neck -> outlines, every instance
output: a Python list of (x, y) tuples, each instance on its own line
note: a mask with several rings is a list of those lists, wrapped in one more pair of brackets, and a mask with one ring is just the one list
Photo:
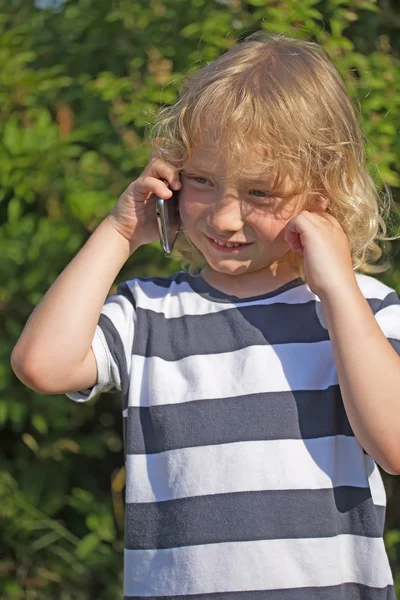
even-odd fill
[(201, 272), (202, 278), (210, 285), (222, 292), (239, 297), (248, 297), (266, 294), (275, 290), (281, 287), (299, 276), (298, 272), (290, 265), (286, 263), (278, 263), (265, 269), (253, 272), (246, 272), (242, 274), (234, 275), (218, 272), (207, 266)]

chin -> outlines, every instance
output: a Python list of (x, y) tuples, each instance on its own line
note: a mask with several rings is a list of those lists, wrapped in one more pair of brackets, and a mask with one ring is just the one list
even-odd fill
[(236, 262), (234, 260), (227, 262), (216, 262), (211, 260), (207, 260), (207, 264), (216, 272), (224, 274), (233, 276), (251, 272), (255, 269), (250, 266), (252, 265)]

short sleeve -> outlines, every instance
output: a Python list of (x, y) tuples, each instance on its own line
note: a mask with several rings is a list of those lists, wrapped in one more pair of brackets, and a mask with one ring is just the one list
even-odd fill
[(399, 355), (400, 355), (400, 300), (398, 294), (393, 290), (389, 290), (387, 295), (383, 299), (379, 306), (375, 314), (376, 319), (385, 336)]
[(92, 388), (76, 392), (66, 393), (68, 397), (77, 402), (83, 402), (91, 399), (101, 393), (116, 389), (121, 391), (125, 394), (128, 390), (133, 340), (136, 322), (136, 314), (134, 297), (128, 285), (124, 283), (119, 286), (116, 294), (109, 297), (103, 306), (91, 346), (97, 363), (98, 377), (96, 385)]

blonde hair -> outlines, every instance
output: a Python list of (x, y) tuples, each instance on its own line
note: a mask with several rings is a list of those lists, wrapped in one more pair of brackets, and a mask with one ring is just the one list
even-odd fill
[[(387, 247), (388, 236), (385, 221), (389, 216), (392, 201), (389, 192), (380, 195), (367, 169), (362, 133), (357, 121), (358, 116), (339, 73), (321, 47), (312, 42), (259, 32), (250, 36), (217, 59), (184, 79), (176, 105), (161, 108), (152, 131), (152, 144), (155, 153), (179, 168), (183, 166), (205, 131), (218, 147), (222, 140), (228, 144), (224, 148), (240, 173), (246, 170), (246, 150), (257, 142), (266, 152), (261, 161), (278, 195), (282, 183), (288, 174), (293, 184), (292, 193), (307, 193), (328, 199), (328, 212), (336, 218), (345, 232), (349, 241), (354, 269), (368, 273), (385, 271), (390, 263), (374, 265)], [(205, 263), (204, 257), (183, 233), (177, 243), (178, 252), (188, 260), (191, 269), (201, 268)], [(289, 257), (304, 280), (302, 257), (290, 251)]]

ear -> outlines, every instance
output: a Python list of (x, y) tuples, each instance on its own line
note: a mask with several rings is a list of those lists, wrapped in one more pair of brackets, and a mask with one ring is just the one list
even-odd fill
[(310, 194), (307, 199), (305, 208), (311, 212), (324, 212), (327, 210), (330, 203), (328, 197), (322, 194)]

